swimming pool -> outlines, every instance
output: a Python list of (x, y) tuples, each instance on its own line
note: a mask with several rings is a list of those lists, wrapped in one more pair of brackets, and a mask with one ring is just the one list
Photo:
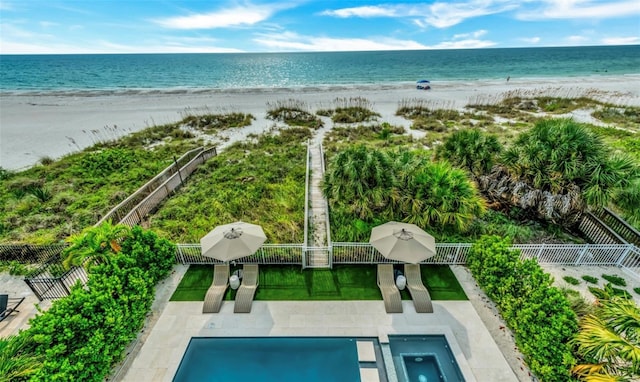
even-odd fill
[(174, 377), (173, 382), (209, 381), (222, 382), (254, 381), (267, 382), (324, 382), (328, 381), (343, 382), (360, 381), (359, 364), (356, 341), (352, 338), (330, 337), (313, 338), (307, 337), (215, 338), (193, 337), (190, 342)]
[(389, 344), (394, 364), (399, 382), (464, 382), (465, 380), (446, 339), (445, 335), (413, 335), (405, 336), (389, 335)]

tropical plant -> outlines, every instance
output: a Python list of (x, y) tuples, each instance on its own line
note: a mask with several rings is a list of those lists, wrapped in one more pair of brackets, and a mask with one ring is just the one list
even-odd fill
[(35, 354), (29, 350), (32, 346), (30, 337), (22, 333), (18, 335), (15, 335), (0, 339), (0, 382), (11, 382), (26, 381), (39, 369), (44, 358), (42, 355)]
[(492, 202), (519, 207), (528, 212), (532, 217), (546, 220), (564, 226), (570, 226), (578, 223), (587, 206), (598, 207), (606, 206), (618, 191), (627, 187), (637, 175), (639, 169), (630, 158), (620, 155), (611, 155), (604, 145), (601, 139), (584, 126), (569, 119), (541, 120), (530, 130), (520, 135), (514, 143), (502, 156), (503, 166), (495, 166), (489, 175), (481, 177), (478, 182), (481, 190)]
[(81, 233), (71, 236), (66, 240), (71, 244), (61, 253), (65, 258), (62, 264), (67, 268), (74, 266), (83, 266), (92, 264), (102, 261), (109, 261), (109, 256), (121, 251), (121, 242), (132, 234), (128, 226), (121, 224), (112, 225), (111, 221), (107, 221), (98, 226), (85, 229)]
[(570, 119), (548, 119), (540, 121), (530, 130), (520, 135), (514, 143), (503, 155), (503, 160), (513, 176), (537, 189), (557, 194), (567, 193), (577, 186), (588, 204), (595, 206), (604, 206), (611, 199), (612, 191), (627, 186), (631, 176), (637, 172), (630, 158), (619, 156), (610, 156), (601, 139), (594, 134), (583, 125)]
[(637, 381), (640, 377), (640, 310), (633, 300), (615, 296), (608, 299), (600, 300), (600, 304), (593, 313), (583, 318), (580, 323), (580, 330), (571, 341), (580, 357), (579, 364), (573, 367), (572, 372), (583, 381), (593, 382), (606, 381), (614, 382), (621, 381)]
[(408, 222), (440, 230), (464, 231), (469, 227), (474, 218), (485, 212), (485, 203), (463, 170), (457, 169), (444, 162), (431, 162), (426, 151), (418, 150), (414, 151), (400, 150), (393, 153), (359, 145), (349, 147), (338, 153), (331, 160), (322, 185), (324, 193), (332, 210), (331, 214), (332, 224), (337, 229), (333, 237), (337, 240), (349, 240), (359, 237), (362, 241), (370, 232), (370, 228), (378, 223), (391, 220)]
[(619, 190), (618, 194), (614, 197), (614, 202), (617, 207), (622, 210), (625, 220), (629, 223), (640, 229), (640, 177), (631, 181), (628, 187)]
[(443, 144), (437, 147), (436, 152), (436, 158), (440, 160), (447, 160), (454, 165), (466, 169), (475, 176), (488, 173), (496, 162), (496, 158), (502, 152), (502, 147), (495, 135), (485, 133), (478, 129), (465, 129), (456, 131), (446, 139)]
[(397, 199), (397, 192), (394, 187), (396, 182), (393, 164), (389, 157), (385, 152), (374, 149), (370, 149), (363, 145), (358, 145), (339, 152), (332, 160), (328, 170), (325, 175), (322, 187), (324, 195), (328, 199), (330, 206), (343, 208), (354, 216), (361, 219), (370, 219), (379, 214), (384, 212), (390, 204), (392, 199)]
[(434, 163), (426, 163), (422, 166), (416, 168), (406, 176), (406, 183), (401, 184), (401, 197), (399, 201), (399, 211), (395, 212), (397, 216), (404, 216), (404, 221), (424, 227), (450, 227), (458, 231), (464, 231), (468, 229), (473, 219), (483, 214), (486, 209), (485, 201), (479, 194), (475, 186), (467, 177), (464, 171), (451, 167), (447, 162), (436, 162)]
[(32, 319), (28, 328), (21, 334), (31, 340), (26, 353), (43, 358), (31, 381), (103, 381), (114, 363), (121, 360), (126, 346), (135, 338), (142, 326), (154, 299), (154, 288), (158, 281), (167, 275), (174, 263), (175, 246), (151, 232), (135, 226), (131, 235), (122, 242), (122, 250), (110, 256), (110, 261), (97, 264), (89, 268), (86, 288), (79, 283), (72, 287), (69, 296), (53, 301), (51, 308)]

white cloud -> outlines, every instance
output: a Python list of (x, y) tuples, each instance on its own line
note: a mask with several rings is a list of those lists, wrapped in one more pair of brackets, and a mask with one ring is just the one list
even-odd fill
[(602, 44), (609, 45), (625, 45), (636, 44), (640, 43), (640, 37), (636, 36), (632, 36), (630, 37), (614, 37), (602, 38), (601, 40)]
[(187, 45), (183, 43), (188, 41), (170, 40), (165, 43), (159, 44), (131, 45), (115, 43), (108, 41), (99, 41), (96, 45), (96, 52), (115, 53), (237, 53), (243, 51), (236, 49), (232, 49), (198, 44), (196, 45)]
[(322, 14), (331, 16), (342, 17), (404, 17), (413, 18), (413, 22), (420, 27), (432, 26), (438, 28), (446, 28), (460, 23), (467, 19), (492, 14), (499, 13), (514, 9), (518, 7), (518, 3), (508, 0), (470, 0), (465, 2), (444, 2), (409, 4), (402, 4), (371, 6), (366, 6), (323, 11)]
[(477, 39), (478, 38), (486, 34), (487, 34), (487, 30), (479, 30), (471, 33), (457, 34), (456, 33), (453, 37), (454, 40), (459, 39), (467, 38), (472, 37)]
[(468, 40), (446, 41), (442, 42), (431, 47), (433, 49), (474, 49), (491, 47), (496, 45), (496, 43), (492, 41), (471, 39), (467, 39)]
[(14, 9), (13, 5), (11, 3), (4, 1), (0, 1), (0, 10), (5, 11), (9, 11)]
[(524, 20), (563, 19), (603, 19), (621, 17), (627, 17), (635, 15), (640, 15), (640, 1), (633, 0), (598, 2), (590, 0), (544, 0), (541, 8), (519, 13), (517, 18)]
[(538, 44), (541, 40), (541, 38), (536, 36), (535, 37), (523, 38), (519, 39), (522, 41), (531, 44)]
[(367, 18), (372, 17), (396, 17), (398, 7), (390, 6), (360, 6), (362, 7), (345, 8), (334, 10), (327, 10), (321, 13), (321, 15), (335, 16), (340, 18), (357, 17)]
[(0, 53), (5, 54), (49, 54), (72, 53), (87, 53), (85, 50), (74, 46), (61, 44), (43, 44), (24, 42), (19, 42), (7, 41), (3, 38), (0, 38)]
[(285, 7), (281, 5), (265, 5), (261, 6), (253, 5), (239, 6), (233, 8), (223, 9), (215, 12), (196, 14), (185, 16), (180, 16), (156, 20), (156, 23), (166, 28), (173, 29), (209, 29), (253, 25), (262, 22), (272, 16), (276, 11)]
[(570, 43), (583, 43), (588, 41), (590, 40), (586, 37), (581, 35), (573, 35), (565, 38), (566, 41)]
[[(431, 46), (425, 45), (412, 40), (401, 40), (389, 38), (337, 38), (300, 35), (292, 32), (287, 32), (279, 34), (263, 34), (253, 40), (255, 42), (273, 50), (288, 51), (348, 51), (389, 50), (414, 50), (437, 49), (457, 49), (480, 48), (495, 46), (496, 42), (471, 38), (444, 42)], [(486, 32), (481, 31), (472, 33), (481, 35)]]
[(283, 51), (357, 51), (380, 50), (410, 50), (427, 49), (428, 47), (415, 41), (409, 40), (400, 40), (389, 38), (338, 38), (309, 36), (305, 36), (290, 32), (275, 34), (261, 34), (253, 41), (268, 48)]

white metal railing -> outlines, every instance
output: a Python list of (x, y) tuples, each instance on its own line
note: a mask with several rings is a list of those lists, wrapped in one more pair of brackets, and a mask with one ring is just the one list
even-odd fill
[[(325, 213), (325, 223), (326, 235), (328, 250), (327, 254), (329, 258), (329, 263), (331, 267), (333, 263), (332, 254), (332, 247), (333, 249), (331, 238), (330, 213), (327, 198), (323, 197), (323, 201)], [(324, 149), (322, 143), (320, 143), (320, 158), (322, 174), (324, 178), (326, 170), (325, 156)]]
[[(301, 264), (303, 255), (303, 244), (264, 244), (257, 252), (251, 255), (234, 260), (240, 263), (280, 264)], [(201, 255), (201, 244), (178, 244), (176, 252), (176, 262), (183, 264), (215, 264), (221, 262), (212, 258)]]
[[(617, 266), (622, 268), (630, 274), (640, 278), (640, 249), (631, 244), (516, 244), (511, 247), (521, 251), (520, 259), (535, 259), (541, 264), (550, 264), (580, 266)], [(303, 264), (305, 253), (309, 253), (330, 251), (331, 255), (330, 260), (331, 264), (358, 264), (391, 263), (397, 262), (383, 257), (370, 243), (333, 242), (330, 247), (306, 247), (302, 244), (265, 244), (256, 254), (235, 260), (240, 263), (283, 264)], [(422, 264), (456, 264), (465, 265), (472, 243), (437, 243), (436, 248), (436, 255), (422, 262)], [(201, 256), (200, 244), (178, 244), (176, 254), (176, 261), (183, 264), (208, 264), (219, 263), (219, 261)]]
[[(311, 162), (310, 145), (309, 140), (307, 140), (306, 166), (305, 175), (305, 193), (304, 216), (304, 238), (303, 247), (307, 248), (308, 244), (309, 226), (309, 202), (310, 188), (309, 190), (311, 172), (310, 171), (310, 160)], [(303, 255), (302, 260), (304, 268), (306, 259)]]

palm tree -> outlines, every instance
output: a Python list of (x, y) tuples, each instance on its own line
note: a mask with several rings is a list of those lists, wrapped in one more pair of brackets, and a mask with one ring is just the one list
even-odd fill
[(497, 157), (502, 152), (502, 146), (495, 135), (487, 134), (476, 128), (470, 129), (459, 130), (455, 132), (445, 140), (443, 144), (437, 147), (436, 152), (436, 159), (441, 160), (447, 160), (452, 164), (468, 170), (472, 175), (477, 176), (488, 173), (494, 165)]
[(633, 178), (637, 177), (638, 169), (631, 159), (617, 155), (611, 155), (600, 138), (591, 132), (586, 126), (569, 119), (550, 119), (540, 121), (530, 130), (520, 135), (514, 143), (502, 156), (504, 167), (496, 166), (488, 176), (484, 176), (479, 179), (480, 189), (494, 201), (518, 206), (538, 217), (565, 225), (572, 225), (578, 222), (587, 206), (596, 207), (606, 206), (618, 190), (626, 188)]
[(119, 224), (113, 225), (110, 220), (96, 227), (91, 227), (78, 234), (71, 236), (67, 240), (71, 245), (64, 250), (62, 255), (67, 257), (63, 261), (63, 265), (67, 268), (74, 266), (82, 266), (91, 264), (101, 261), (109, 261), (109, 255), (120, 251), (121, 247), (120, 245), (121, 241), (130, 236), (130, 229), (127, 225)]
[(344, 150), (335, 155), (325, 175), (323, 186), (323, 192), (331, 207), (340, 207), (345, 208), (356, 216), (362, 219), (370, 219), (383, 212), (389, 205), (392, 199), (396, 197), (396, 192), (394, 188), (396, 179), (394, 175), (393, 164), (386, 153), (375, 149), (370, 149), (363, 145), (359, 145)]
[(624, 217), (627, 222), (635, 226), (640, 231), (640, 177), (639, 177), (632, 180), (629, 186), (623, 189), (621, 189), (614, 199), (614, 202), (617, 207), (623, 210)]
[(583, 318), (580, 324), (580, 330), (572, 341), (578, 353), (584, 362), (575, 366), (571, 371), (582, 380), (590, 382), (605, 381), (637, 381), (640, 377), (640, 310), (632, 299), (615, 296), (601, 301), (595, 312)]
[(589, 130), (586, 126), (569, 119), (547, 119), (539, 122), (530, 130), (520, 135), (513, 145), (503, 154), (503, 161), (514, 177), (525, 182), (535, 188), (557, 194), (562, 194), (572, 187), (579, 187), (586, 202), (593, 206), (604, 206), (609, 202), (612, 190), (627, 186), (631, 175), (637, 174), (633, 160), (620, 156), (611, 156), (601, 139)]
[(27, 335), (14, 335), (0, 340), (0, 382), (21, 381), (29, 380), (32, 375), (41, 368), (43, 357), (40, 355), (36, 355), (28, 350), (30, 346), (29, 342), (30, 340)]
[(482, 215), (486, 209), (485, 201), (480, 195), (473, 182), (469, 180), (464, 170), (457, 169), (445, 162), (436, 162), (434, 163), (426, 163), (408, 176), (406, 184), (401, 192), (403, 196), (400, 204), (400, 213), (405, 217), (404, 221), (416, 224), (422, 227), (452, 227), (459, 231), (464, 231), (469, 227), (475, 217)]

